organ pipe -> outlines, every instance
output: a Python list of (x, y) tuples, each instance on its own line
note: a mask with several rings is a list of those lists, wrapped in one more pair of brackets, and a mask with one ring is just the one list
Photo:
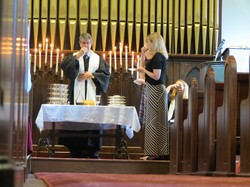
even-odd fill
[(135, 26), (136, 32), (136, 51), (138, 52), (140, 51), (139, 46), (140, 48), (140, 42), (141, 26), (141, 14), (142, 16), (141, 11), (141, 1), (136, 1), (136, 7), (135, 11), (136, 10), (135, 14), (136, 16), (135, 15), (136, 22)]
[(50, 8), (49, 12), (50, 14), (49, 18), (50, 18), (49, 22), (50, 26), (50, 40), (52, 45), (54, 46), (55, 42), (56, 27), (58, 19), (57, 18), (57, 1), (55, 0), (51, 0), (50, 3)]
[[(62, 50), (64, 49), (65, 33), (66, 27), (67, 11), (67, 0), (60, 0), (59, 3), (59, 31), (60, 45), (60, 49)], [(69, 37), (68, 35), (67, 37)]]
[(109, 12), (109, 1), (107, 0), (103, 0), (101, 3), (101, 29), (102, 33), (101, 31), (102, 41), (102, 50), (105, 51), (106, 51), (107, 34), (108, 30), (108, 26)]
[(42, 32), (42, 46), (44, 50), (45, 44), (45, 42), (47, 34), (48, 17), (48, 0), (44, 0), (42, 1), (41, 10), (41, 26), (42, 30), (41, 28)]
[[(97, 35), (99, 23), (99, 11), (90, 11), (91, 29), (92, 40), (93, 40), (92, 48), (95, 52), (96, 49)], [(90, 3), (90, 10), (99, 10), (99, 0), (91, 0)]]
[(79, 1), (79, 19), (80, 29), (80, 33), (84, 33), (88, 31), (89, 15), (89, 0), (87, 0), (81, 1), (83, 0)]
[(110, 27), (111, 27), (110, 33), (111, 31), (111, 36), (112, 50), (114, 50), (114, 46), (117, 44), (115, 44), (116, 40), (117, 22), (118, 14), (118, 2), (116, 1), (111, 1), (110, 4), (111, 2), (110, 19), (111, 23)]
[[(168, 29), (167, 25), (168, 21), (167, 23), (168, 11), (168, 0), (163, 0), (163, 6), (162, 15), (163, 13), (162, 17), (163, 21), (162, 22), (162, 26), (163, 30), (162, 28), (163, 32), (162, 35), (165, 42), (167, 41), (167, 31), (168, 33), (167, 27)], [(166, 47), (168, 48), (167, 44)]]
[(144, 1), (143, 2), (143, 6), (142, 10), (143, 14), (142, 12), (143, 17), (142, 15), (143, 30), (143, 44), (145, 44), (147, 35), (148, 35), (148, 24), (149, 26), (148, 21), (149, 21), (148, 18), (149, 6), (149, 2), (150, 1), (146, 0)]
[(134, 18), (134, 8), (133, 10), (134, 4), (134, 0), (128, 0), (128, 8), (127, 12), (128, 16), (127, 20), (128, 22), (128, 47), (130, 53), (132, 50), (132, 42), (133, 34)]
[(72, 51), (74, 48), (76, 34), (77, 20), (77, 0), (69, 0), (68, 11), (68, 20), (69, 32), (70, 48)]
[[(126, 11), (127, 13), (126, 4), (126, 0), (120, 0), (119, 13), (120, 11), (119, 16), (119, 24), (120, 30), (119, 28), (120, 34), (120, 43), (123, 44), (124, 44), (125, 31), (126, 27)], [(124, 45), (120, 46), (123, 48)]]
[(203, 0), (202, 3), (202, 39), (203, 47), (202, 45), (203, 49), (203, 54), (207, 53), (206, 52), (206, 45), (207, 33), (208, 23), (207, 25), (208, 21), (208, 12), (207, 10), (209, 5), (208, 4), (208, 0)]

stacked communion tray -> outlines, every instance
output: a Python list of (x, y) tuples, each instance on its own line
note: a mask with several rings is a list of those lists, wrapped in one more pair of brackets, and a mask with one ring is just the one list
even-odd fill
[(108, 106), (125, 106), (126, 104), (126, 100), (125, 96), (115, 95), (113, 96), (108, 96)]
[(47, 98), (48, 104), (55, 104), (64, 105), (68, 104), (68, 85), (66, 84), (49, 84), (48, 87), (48, 96)]

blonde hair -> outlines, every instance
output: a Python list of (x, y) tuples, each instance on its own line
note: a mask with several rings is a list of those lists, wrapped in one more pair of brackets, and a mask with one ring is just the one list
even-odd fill
[(156, 32), (153, 33), (149, 34), (146, 39), (147, 40), (149, 40), (152, 44), (152, 52), (154, 53), (158, 53), (156, 52), (160, 53), (166, 57), (167, 60), (169, 56), (167, 51), (163, 37), (158, 33)]

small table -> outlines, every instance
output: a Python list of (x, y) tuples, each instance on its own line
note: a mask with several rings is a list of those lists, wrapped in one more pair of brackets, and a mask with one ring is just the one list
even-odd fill
[(134, 135), (134, 131), (139, 132), (140, 128), (140, 124), (137, 112), (134, 106), (95, 106), (73, 105), (62, 105), (42, 104), (36, 119), (36, 124), (40, 131), (47, 130), (51, 130), (52, 148), (54, 148), (55, 141), (54, 140), (56, 134), (54, 130), (98, 130), (117, 129), (116, 137), (117, 139), (116, 151), (121, 148), (120, 146), (125, 144), (121, 140), (121, 134), (119, 133), (119, 129), (124, 128), (127, 136), (132, 139)]

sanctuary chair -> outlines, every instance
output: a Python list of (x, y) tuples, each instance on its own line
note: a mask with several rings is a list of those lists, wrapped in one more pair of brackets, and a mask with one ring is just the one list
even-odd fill
[(216, 170), (213, 174), (222, 175), (235, 175), (235, 170), (236, 148), (236, 136), (237, 114), (237, 77), (236, 62), (234, 56), (227, 56), (225, 63), (224, 78), (223, 104), (217, 110), (216, 136)]

